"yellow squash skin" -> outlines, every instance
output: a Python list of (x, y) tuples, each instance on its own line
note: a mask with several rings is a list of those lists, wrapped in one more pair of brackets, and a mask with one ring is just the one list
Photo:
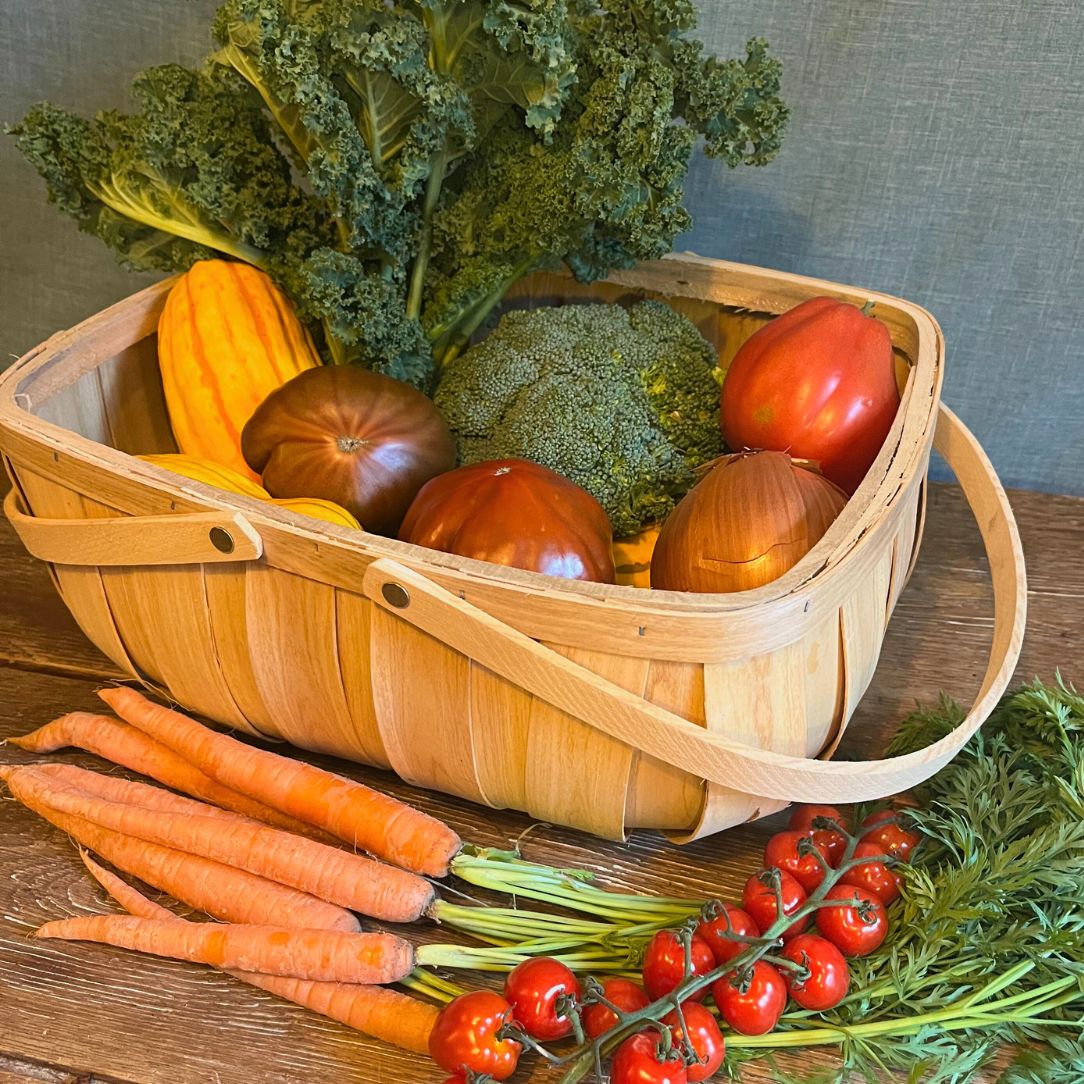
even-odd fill
[(251, 480), (248, 474), (243, 475), (234, 469), (206, 459), (184, 454), (139, 455), (139, 459), (194, 480), (225, 490), (263, 500), (270, 500), (270, 496), (265, 489)]
[(285, 296), (264, 272), (244, 263), (222, 260), (196, 262), (171, 289), (158, 324), (158, 354), (165, 399), (179, 451), (227, 466), (255, 480), (240, 452), (241, 428), (268, 394), (301, 372), (321, 364), (313, 343)]
[(637, 534), (613, 540), (613, 549), (616, 572), (615, 582), (620, 585), (646, 589), (650, 587), (650, 567), (652, 555), (661, 529), (661, 524), (652, 524)]
[(271, 499), (271, 503), (299, 514), (316, 518), (334, 524), (360, 530), (362, 525), (348, 510), (333, 502), (317, 498), (281, 498)]

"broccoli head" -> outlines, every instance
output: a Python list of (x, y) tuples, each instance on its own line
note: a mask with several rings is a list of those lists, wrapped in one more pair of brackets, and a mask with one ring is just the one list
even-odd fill
[(634, 533), (646, 524), (663, 518), (694, 482), (693, 468), (720, 454), (719, 387), (712, 375), (716, 353), (690, 320), (661, 301), (643, 301), (626, 308), (616, 304), (580, 304), (507, 312), (486, 339), (446, 365), (434, 398), (456, 436), (464, 465), (495, 458), (521, 457), (551, 468), (591, 492), (608, 512), (616, 537)]

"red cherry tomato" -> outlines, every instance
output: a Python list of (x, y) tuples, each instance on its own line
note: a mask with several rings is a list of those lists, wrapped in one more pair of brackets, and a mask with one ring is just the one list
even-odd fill
[(687, 1084), (688, 1077), (684, 1061), (675, 1049), (668, 1058), (663, 1058), (660, 1054), (658, 1033), (648, 1030), (625, 1040), (617, 1049), (610, 1067), (610, 1084)]
[[(815, 891), (824, 879), (824, 869), (814, 854), (802, 854), (800, 845), (803, 839), (809, 839), (813, 847), (818, 846), (812, 833), (799, 830), (790, 830), (778, 833), (771, 838), (766, 846), (764, 854), (764, 866), (775, 867), (790, 873), (808, 895)], [(826, 863), (830, 861), (827, 848), (817, 847)]]
[(907, 828), (901, 823), (884, 823), (906, 815), (894, 810), (882, 810), (867, 817), (863, 822), (864, 833), (861, 837), (861, 841), (875, 844), (882, 853), (890, 854), (904, 861), (909, 861), (911, 853), (921, 840), (919, 834)]
[(744, 941), (731, 939), (728, 934), (749, 938), (759, 938), (760, 932), (755, 922), (746, 912), (727, 902), (715, 918), (701, 922), (697, 929), (697, 934), (710, 945), (717, 964), (721, 965), (744, 951), (747, 946)]
[(852, 494), (878, 454), (888, 434), (900, 403), (890, 334), (885, 324), (854, 306), (828, 297), (811, 298), (761, 328), (740, 347), (727, 372), (721, 398), (721, 420), (725, 442), (732, 449), (752, 448), (784, 450), (797, 458), (817, 460), (824, 476)]
[(817, 925), (824, 937), (833, 943), (845, 956), (854, 957), (865, 956), (881, 945), (889, 929), (889, 922), (884, 904), (879, 897), (867, 889), (855, 885), (837, 884), (826, 893), (826, 900), (842, 900), (857, 899), (868, 904), (866, 909), (867, 917), (863, 918), (858, 907), (825, 907), (818, 910), (816, 918)]
[[(853, 868), (842, 876), (841, 883), (863, 887), (877, 895), (885, 905), (898, 898), (901, 878), (883, 863), (875, 862), (866, 862)], [(870, 842), (858, 842), (854, 854), (856, 858), (867, 858), (885, 853), (881, 848)]]
[[(683, 981), (685, 972), (685, 952), (680, 938), (671, 931), (665, 930), (656, 933), (645, 952), (642, 970), (644, 988), (651, 999), (655, 1000), (671, 992)], [(694, 932), (691, 943), (691, 956), (694, 974), (702, 975), (714, 970), (717, 965), (710, 945)], [(706, 997), (706, 988), (689, 996), (691, 1001), (699, 1001)]]
[(512, 1021), (512, 1010), (506, 999), (493, 991), (481, 990), (459, 996), (441, 1010), (430, 1035), (429, 1046), (430, 1055), (442, 1069), (452, 1073), (465, 1070), (488, 1074), (498, 1081), (507, 1079), (515, 1071), (522, 1048), (515, 1040), (496, 1038), (500, 1029)]
[(751, 969), (744, 969), (739, 973), (725, 975), (712, 984), (712, 994), (723, 1018), (732, 1030), (747, 1035), (766, 1034), (774, 1029), (786, 1006), (787, 994), (785, 983), (777, 968), (759, 959)]
[(466, 1084), (466, 1077), (461, 1074), (456, 1074), (444, 1080), (443, 1084)]
[(687, 1033), (689, 1044), (698, 1061), (686, 1064), (687, 1079), (692, 1084), (706, 1080), (713, 1076), (722, 1065), (725, 1054), (725, 1040), (712, 1012), (700, 1004), (688, 1003), (681, 1007), (687, 1031), (683, 1028), (676, 1012), (672, 1012), (662, 1019), (662, 1023), (670, 1026), (674, 1043), (680, 1050)]
[[(778, 917), (776, 894), (771, 882), (762, 880), (763, 872), (749, 878), (744, 888), (742, 906), (762, 932), (767, 932)], [(784, 915), (793, 914), (806, 900), (807, 894), (798, 882), (784, 870), (779, 873)], [(807, 927), (810, 920), (807, 916), (788, 927), (781, 936), (784, 942), (794, 937)]]
[[(622, 978), (610, 978), (602, 981), (602, 993), (611, 1002), (624, 1012), (631, 1013), (646, 1007), (651, 1002), (643, 988), (633, 981)], [(611, 1009), (599, 1003), (593, 1003), (584, 1007), (581, 1016), (584, 1031), (589, 1038), (593, 1039), (609, 1030), (618, 1022), (618, 1018)]]
[(824, 1011), (835, 1007), (846, 996), (849, 986), (849, 973), (846, 961), (839, 949), (825, 938), (814, 934), (802, 934), (791, 941), (783, 950), (784, 957), (802, 965), (808, 974), (787, 970), (783, 974), (791, 997), (804, 1008), (816, 1011)]
[(504, 993), (513, 1010), (515, 1020), (531, 1037), (545, 1041), (560, 1039), (570, 1034), (573, 1028), (571, 1016), (567, 1011), (560, 1012), (558, 1006), (559, 999), (580, 998), (580, 986), (572, 971), (564, 963), (548, 957), (535, 957), (518, 964), (506, 977)]
[(790, 829), (802, 831), (806, 834), (812, 833), (815, 845), (825, 854), (833, 868), (838, 867), (846, 848), (847, 839), (841, 832), (829, 829), (814, 828), (812, 822), (819, 817), (828, 820), (834, 820), (844, 829), (849, 830), (849, 818), (842, 814), (838, 808), (830, 805), (802, 805), (794, 807), (789, 822)]

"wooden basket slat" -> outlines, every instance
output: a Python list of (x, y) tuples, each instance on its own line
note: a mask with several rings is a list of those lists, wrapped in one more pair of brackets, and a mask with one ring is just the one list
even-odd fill
[(481, 791), (494, 808), (527, 809), (526, 769), (532, 700), (523, 690), (472, 660), (469, 673), (470, 691), (470, 714), (475, 753), (474, 760)]
[[(634, 758), (626, 804), (626, 824), (629, 828), (688, 829), (697, 822), (704, 802), (705, 784), (701, 778), (637, 750)], [(701, 726), (705, 725), (704, 698), (704, 666), (698, 663), (680, 663), (652, 660), (644, 693), (646, 699)]]
[(335, 588), (261, 564), (249, 564), (245, 572), (245, 623), (243, 627), (256, 685), (263, 702), (269, 706), (276, 737), (298, 744), (303, 742), (316, 751), (338, 755), (351, 748), (350, 737), (353, 729), (341, 676), (335, 638)]
[(336, 589), (335, 598), (338, 658), (344, 690), (352, 724), (351, 741), (354, 756), (372, 766), (389, 769), (391, 765), (379, 728), (369, 672), (371, 643), (372, 604), (366, 598), (353, 592)]
[(842, 635), (839, 611), (834, 611), (814, 630), (803, 639), (805, 653), (804, 674), (807, 734), (804, 755), (816, 756), (829, 746), (835, 746), (850, 720), (845, 714), (846, 704), (844, 684)]
[[(759, 747), (799, 756), (806, 755), (805, 647), (801, 643), (739, 662), (705, 665), (705, 708), (707, 729)], [(690, 833), (672, 837), (684, 842), (712, 834), (734, 824), (768, 815), (786, 807), (787, 803), (752, 797), (741, 790), (741, 780), (735, 780), (733, 788), (711, 783), (707, 785), (704, 806), (698, 823)]]
[[(120, 637), (107, 600), (100, 570), (95, 567), (51, 566), (54, 578), (58, 582), (63, 599), (81, 629), (96, 646), (122, 670), (137, 677), (139, 672)], [(16, 471), (19, 486), (32, 512), (37, 516), (53, 518), (80, 518), (88, 516), (88, 502), (79, 494), (29, 469), (20, 466)]]
[(848, 721), (873, 677), (877, 664), (885, 632), (889, 607), (889, 588), (892, 570), (892, 549), (883, 552), (872, 573), (856, 585), (851, 597), (842, 607), (841, 617), (846, 705), (843, 718)]
[[(634, 753), (631, 747), (607, 737), (576, 718), (536, 699), (531, 708), (525, 768), (526, 809), (535, 817), (551, 822), (570, 824), (606, 839), (625, 839), (625, 809)], [(650, 663), (645, 659), (550, 644), (558, 653), (623, 687), (643, 696)], [(574, 770), (573, 766), (583, 766), (583, 770)]]
[(408, 782), (453, 794), (481, 804), (488, 804), (478, 778), (473, 732), (470, 724), (469, 659), (378, 607), (371, 607), (370, 668), (376, 716), (391, 769)]
[(97, 369), (112, 446), (133, 455), (159, 454), (177, 452), (177, 446), (169, 422), (164, 396), (159, 378), (156, 348), (157, 336), (149, 336), (131, 345), (103, 363)]

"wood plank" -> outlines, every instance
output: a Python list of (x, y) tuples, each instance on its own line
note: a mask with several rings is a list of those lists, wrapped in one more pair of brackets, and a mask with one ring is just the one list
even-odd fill
[[(49, 918), (103, 905), (66, 839), (12, 802), (0, 802), (0, 1082), (34, 1080), (74, 1082), (80, 1073), (94, 1073), (88, 1084), (174, 1084), (178, 1081), (260, 1084), (414, 1081), (440, 1081), (430, 1065), (218, 975), (180, 964), (147, 959), (88, 945), (45, 946), (27, 941), (27, 929)], [(875, 752), (915, 700), (930, 702), (941, 688), (964, 700), (982, 681), (992, 608), (977, 531), (955, 487), (932, 486), (923, 554), (888, 629), (880, 665), (849, 729), (842, 749), (856, 756)], [(23, 555), (6, 525), (1, 525), (0, 550), (0, 737), (28, 730), (62, 711), (98, 706), (93, 690), (98, 678), (118, 676), (112, 665), (88, 646), (56, 597), (45, 569)], [(777, 816), (677, 849), (650, 832), (636, 832), (627, 845), (601, 842), (570, 830), (537, 827), (527, 838), (527, 854), (541, 862), (594, 867), (615, 887), (672, 893), (737, 895), (766, 837), (781, 824)], [(1037, 675), (1049, 679), (1059, 665), (1068, 678), (1084, 684), (1079, 618), (1084, 599), (1084, 500), (1013, 493), (1029, 563), (1031, 611), (1017, 681)], [(533, 823), (525, 815), (487, 810), (453, 798), (411, 789), (387, 773), (306, 757), (408, 799), (450, 822), (464, 837), (485, 845), (507, 845)], [(801, 1075), (832, 1063), (830, 1050), (779, 1059), (781, 1069)], [(766, 1084), (770, 1071), (757, 1068), (745, 1074), (753, 1084)], [(0, 747), (0, 762), (28, 759), (15, 749)], [(90, 766), (101, 763), (77, 753), (63, 758)], [(528, 1079), (541, 1081), (548, 1075), (536, 1070)]]

